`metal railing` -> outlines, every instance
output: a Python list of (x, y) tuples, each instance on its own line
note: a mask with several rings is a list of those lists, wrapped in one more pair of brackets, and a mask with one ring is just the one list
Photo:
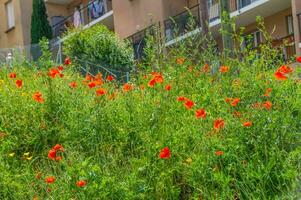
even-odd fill
[[(52, 25), (53, 37), (58, 37), (62, 35), (68, 28), (78, 26), (83, 27), (98, 19), (103, 16), (108, 12), (112, 10), (112, 8), (111, 1), (105, 0), (104, 0), (105, 4), (100, 4), (95, 0), (91, 1), (87, 4), (87, 5), (82, 8), (78, 9), (80, 17), (78, 22), (78, 18), (76, 24), (75, 25), (75, 21), (74, 17), (75, 13), (75, 11), (70, 15), (66, 17), (61, 17), (62, 19)], [(58, 18), (61, 16), (55, 16), (52, 18)]]
[[(167, 42), (190, 31), (191, 28), (198, 28), (201, 26), (200, 21), (200, 11), (199, 4), (175, 16), (169, 18), (164, 21), (165, 36)], [(235, 11), (243, 8), (250, 5), (255, 2), (260, 1), (258, 0), (229, 0), (230, 11), (233, 12)], [(216, 3), (210, 4), (209, 3), (208, 8), (209, 22), (212, 22), (220, 18), (220, 7), (218, 2), (214, 1)], [(195, 24), (194, 27), (190, 27), (190, 22), (189, 18), (193, 20)]]

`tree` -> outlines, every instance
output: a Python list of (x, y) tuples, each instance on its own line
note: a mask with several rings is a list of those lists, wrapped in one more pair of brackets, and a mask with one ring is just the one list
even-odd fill
[(46, 7), (44, 1), (45, 0), (33, 0), (33, 11), (31, 19), (31, 44), (38, 44), (40, 40), (44, 37), (48, 38), (46, 39), (51, 39), (52, 37), (52, 30), (50, 25), (49, 24), (48, 17), (46, 11)]
[(208, 5), (208, 0), (199, 0), (200, 10), (200, 16), (201, 26), (203, 31), (205, 35), (207, 35), (209, 31), (209, 22)]
[(222, 38), (224, 51), (226, 54), (227, 55), (232, 55), (233, 47), (232, 34), (231, 36), (232, 29), (230, 21), (230, 11), (229, 0), (219, 0), (220, 6), (220, 13), (221, 19), (222, 25), (221, 23), (222, 29)]

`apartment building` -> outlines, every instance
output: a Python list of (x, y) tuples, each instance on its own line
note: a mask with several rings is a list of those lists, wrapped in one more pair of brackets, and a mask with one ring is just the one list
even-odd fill
[[(136, 56), (138, 59), (143, 49), (145, 29), (156, 23), (160, 25), (162, 33), (165, 37), (165, 46), (169, 47), (186, 38), (201, 31), (199, 0), (45, 0), (49, 21), (52, 27), (54, 37), (58, 37), (69, 26), (78, 26), (84, 29), (88, 28), (98, 23), (104, 24), (122, 38), (131, 38)], [(256, 27), (255, 20), (258, 15), (264, 17), (265, 25), (273, 38), (275, 46), (280, 45), (286, 41), (287, 47), (283, 49), (284, 58), (287, 58), (295, 54), (301, 55), (301, 0), (229, 0), (231, 11), (231, 16), (237, 18), (237, 27), (243, 26), (246, 27), (245, 34), (253, 36), (251, 42), (254, 47), (263, 41), (262, 35), (258, 31)], [(32, 6), (32, 0), (0, 0), (0, 44), (0, 48), (12, 48), (18, 46), (25, 46), (30, 44), (30, 29)], [(219, 44), (221, 44), (221, 39), (218, 33), (221, 21), (220, 19), (219, 0), (208, 0), (208, 9), (210, 21), (209, 26)], [(185, 8), (189, 8), (197, 23), (195, 29), (190, 31), (186, 29), (189, 14)], [(178, 24), (177, 33), (175, 36), (175, 26), (174, 21)], [(170, 20), (171, 16), (175, 20)]]

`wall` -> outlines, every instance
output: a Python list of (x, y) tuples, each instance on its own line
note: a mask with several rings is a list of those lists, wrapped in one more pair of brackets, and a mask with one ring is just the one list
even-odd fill
[(296, 53), (299, 57), (301, 54), (301, 49), (299, 44), (301, 43), (301, 38), (299, 26), (299, 22), (297, 16), (297, 14), (301, 13), (301, 1), (299, 0), (292, 0), (292, 9), (294, 24), (294, 35), (296, 43)]
[(23, 38), (22, 25), (22, 20), (20, 6), (20, 0), (12, 0), (14, 6), (15, 22), (15, 27), (12, 29), (8, 31), (7, 24), (7, 20), (6, 13), (5, 4), (8, 0), (0, 0), (0, 17), (1, 21), (0, 26), (0, 48), (8, 48), (12, 47), (21, 46), (23, 45)]

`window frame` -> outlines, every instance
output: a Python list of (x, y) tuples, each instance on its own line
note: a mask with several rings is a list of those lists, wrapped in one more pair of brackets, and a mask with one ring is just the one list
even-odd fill
[[(7, 29), (6, 33), (14, 29), (16, 25), (15, 19), (15, 15), (14, 8), (13, 0), (7, 0), (9, 1), (5, 2), (4, 6), (5, 6), (6, 22)], [(9, 6), (11, 6), (11, 10), (9, 10)], [(10, 18), (10, 17), (12, 17), (11, 21)], [(12, 22), (11, 24), (9, 23)]]

